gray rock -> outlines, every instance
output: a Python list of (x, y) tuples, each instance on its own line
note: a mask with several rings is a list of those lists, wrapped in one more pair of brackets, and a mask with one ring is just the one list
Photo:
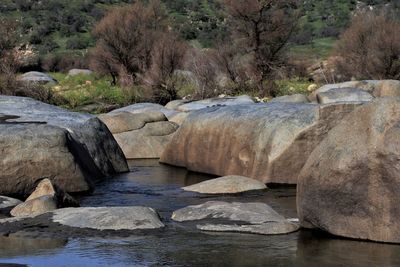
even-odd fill
[(369, 93), (363, 90), (355, 88), (339, 88), (335, 89), (332, 89), (328, 91), (319, 93), (317, 93), (317, 98), (319, 103), (322, 104), (329, 104), (339, 102), (367, 102), (372, 101), (374, 97)]
[(191, 206), (175, 211), (172, 216), (172, 219), (179, 222), (205, 220), (209, 220), (218, 222), (218, 220), (228, 220), (232, 222), (231, 224), (221, 223), (214, 223), (201, 225), (197, 225), (199, 229), (209, 231), (225, 231), (242, 232), (264, 234), (280, 234), (289, 233), (298, 230), (298, 226), (290, 222), (276, 212), (265, 203), (243, 203), (235, 202), (231, 203), (219, 201), (210, 201), (200, 205)]
[(180, 106), (184, 104), (186, 104), (191, 102), (193, 101), (182, 99), (178, 99), (180, 100), (175, 100), (171, 101), (165, 105), (165, 108), (175, 110)]
[(26, 202), (43, 196), (50, 196), (54, 198), (56, 202), (58, 208), (63, 207), (79, 207), (79, 203), (71, 196), (67, 193), (66, 193), (61, 189), (54, 185), (53, 184), (50, 179), (45, 179), (41, 180), (39, 184), (37, 186), (34, 192), (25, 200)]
[(23, 74), (19, 77), (18, 78), (19, 80), (27, 82), (31, 82), (45, 84), (56, 84), (58, 83), (57, 80), (56, 80), (47, 74), (40, 72), (32, 71)]
[(278, 222), (268, 222), (260, 224), (242, 225), (213, 224), (198, 225), (197, 228), (204, 231), (221, 232), (233, 232), (248, 233), (266, 235), (288, 234), (296, 231), (299, 229), (299, 225), (286, 221), (280, 221)]
[(109, 113), (113, 113), (128, 112), (135, 114), (140, 113), (145, 113), (152, 112), (156, 111), (164, 113), (167, 118), (174, 115), (178, 113), (177, 111), (165, 108), (165, 107), (159, 104), (151, 103), (138, 103), (118, 109), (114, 110)]
[(371, 240), (382, 242), (400, 243), (400, 223), (398, 219), (400, 215), (399, 203), (400, 199), (400, 98), (389, 97), (385, 98), (379, 98), (355, 110), (330, 131), (326, 138), (317, 146), (309, 157), (299, 176), (297, 188), (297, 208), (301, 224), (306, 227), (317, 228), (332, 234), (351, 238)]
[(125, 154), (126, 158), (131, 159), (139, 159), (160, 158), (161, 155), (165, 148), (172, 138), (174, 133), (178, 128), (179, 126), (173, 122), (163, 121), (158, 122), (147, 123), (144, 127), (140, 129), (117, 134), (113, 134), (115, 138)]
[[(11, 182), (17, 178), (32, 181), (29, 185), (20, 184), (20, 189), (13, 192), (8, 191), (7, 194), (19, 194), (26, 195), (31, 193), (34, 188), (34, 182), (45, 177), (51, 177), (52, 181), (59, 180), (64, 180), (64, 184), (68, 185), (67, 179), (86, 177), (83, 187), (65, 188), (60, 183), (55, 183), (68, 192), (76, 192), (88, 187), (88, 183), (105, 178), (116, 173), (129, 170), (122, 151), (106, 126), (98, 119), (90, 115), (71, 112), (29, 98), (6, 96), (0, 96), (0, 113), (11, 118), (0, 124), (2, 141), (0, 145), (2, 149), (9, 151), (1, 157), (12, 157), (12, 162), (3, 160), (0, 164), (2, 170), (8, 168), (8, 172), (0, 172), (0, 182), (7, 181), (18, 185), (18, 180)], [(59, 154), (59, 166), (56, 161), (50, 159), (53, 152), (55, 160)], [(53, 170), (51, 164), (45, 167), (47, 159), (55, 164)], [(36, 152), (41, 150), (43, 155)], [(2, 188), (1, 187), (0, 193), (4, 194)], [(16, 173), (23, 174), (16, 177)], [(29, 157), (35, 161), (29, 161)], [(20, 156), (22, 161), (18, 161)]]
[(233, 175), (239, 175), (259, 180), (266, 183), (296, 184), (298, 174), (306, 161), (308, 156), (329, 131), (333, 127), (346, 115), (356, 108), (360, 104), (350, 103), (320, 106), (315, 104), (285, 103), (268, 103), (208, 108), (191, 113), (174, 135), (162, 154), (160, 161), (172, 165), (183, 167), (193, 171), (208, 173), (220, 176)]
[(72, 69), (68, 71), (68, 76), (72, 76), (73, 78), (73, 76), (82, 75), (89, 75), (93, 74), (93, 71), (92, 71), (88, 69)]
[(14, 217), (32, 217), (46, 213), (57, 209), (57, 202), (54, 196), (47, 195), (32, 199), (18, 205), (11, 210), (10, 214)]
[(257, 180), (241, 176), (226, 176), (206, 181), (193, 185), (182, 188), (183, 190), (207, 194), (222, 194), (237, 193), (254, 190), (262, 190), (267, 188), (265, 184)]
[(292, 103), (308, 103), (310, 102), (306, 95), (300, 94), (294, 94), (292, 95), (288, 95), (274, 98), (269, 102), (275, 102)]
[(144, 113), (135, 113), (135, 114), (128, 112), (124, 112), (104, 114), (98, 116), (100, 120), (104, 122), (112, 133), (115, 134), (136, 130), (143, 128), (147, 123), (156, 122), (167, 121), (167, 119), (163, 113), (158, 111), (151, 111)]
[(17, 199), (11, 198), (10, 197), (0, 196), (0, 213), (7, 214), (5, 213), (9, 213), (10, 210), (16, 206), (22, 203), (23, 202)]
[(213, 98), (190, 102), (179, 106), (177, 108), (178, 111), (188, 112), (203, 109), (208, 107), (219, 106), (229, 106), (245, 104), (255, 104), (254, 100), (250, 97), (246, 95), (241, 95), (243, 96), (233, 97)]
[(69, 150), (70, 135), (66, 129), (44, 124), (0, 124), (0, 155), (2, 159), (0, 163), (0, 180), (2, 185), (0, 189), (1, 194), (8, 195), (13, 195), (15, 194), (23, 196), (31, 194), (35, 188), (38, 181), (45, 177), (50, 177), (53, 182), (68, 192), (83, 192), (91, 189), (90, 178), (85, 174), (85, 170), (77, 161), (77, 159)]
[(60, 209), (53, 212), (52, 220), (55, 222), (66, 226), (78, 228), (87, 228), (99, 230), (127, 230), (150, 229), (162, 228), (164, 225), (160, 220), (158, 214), (153, 209), (145, 207), (95, 207), (97, 208), (88, 207), (86, 208), (74, 208)]

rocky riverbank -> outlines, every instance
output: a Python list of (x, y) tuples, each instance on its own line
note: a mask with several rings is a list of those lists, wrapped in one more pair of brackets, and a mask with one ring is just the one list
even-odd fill
[[(297, 209), (301, 227), (319, 229), (338, 236), (385, 242), (400, 243), (396, 206), (400, 165), (400, 97), (400, 81), (363, 81), (332, 85), (326, 85), (307, 96), (291, 96), (278, 98), (268, 103), (257, 103), (249, 97), (224, 97), (191, 102), (186, 100), (174, 101), (165, 106), (147, 103), (137, 104), (96, 117), (70, 112), (26, 98), (0, 96), (0, 143), (2, 154), (1, 195), (20, 197), (24, 203), (4, 197), (0, 197), (0, 210), (7, 216), (12, 215), (16, 217), (0, 219), (0, 232), (17, 231), (33, 224), (49, 229), (72, 228), (79, 232), (146, 230), (164, 228), (165, 222), (152, 207), (137, 206), (122, 208), (99, 207), (67, 208), (55, 195), (91, 191), (95, 183), (120, 172), (128, 171), (126, 159), (160, 158), (160, 162), (185, 168), (189, 170), (225, 177), (182, 188), (184, 190), (216, 195), (217, 200), (175, 210), (170, 219), (180, 222), (196, 221), (197, 228), (203, 231), (238, 232), (265, 234), (289, 233), (298, 230), (297, 218), (287, 218), (277, 213), (265, 203), (218, 202), (218, 195), (231, 194), (254, 190), (267, 190), (265, 185), (290, 184), (297, 185)], [(33, 191), (43, 179), (55, 187), (54, 194), (38, 194)], [(31, 212), (37, 208), (41, 213)], [(34, 197), (26, 199), (33, 192)]]

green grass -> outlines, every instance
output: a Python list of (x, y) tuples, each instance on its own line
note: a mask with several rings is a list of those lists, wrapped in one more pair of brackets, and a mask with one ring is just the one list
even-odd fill
[(303, 45), (295, 45), (290, 47), (289, 50), (290, 55), (294, 57), (295, 58), (305, 58), (315, 60), (324, 60), (328, 58), (331, 54), (333, 50), (336, 39), (331, 37), (327, 37), (329, 38), (322, 38), (313, 40), (311, 44)]
[(99, 77), (95, 75), (79, 75), (71, 77), (61, 73), (51, 73), (50, 75), (60, 82), (51, 88), (55, 95), (63, 99), (61, 106), (72, 110), (79, 111), (87, 105), (96, 103), (99, 104), (124, 106), (139, 101), (142, 93), (142, 89), (138, 87), (128, 88), (123, 88), (116, 86), (111, 86), (109, 77)]
[(307, 79), (297, 78), (293, 78), (295, 79), (285, 80), (279, 80), (275, 81), (276, 84), (278, 88), (278, 96), (290, 95), (295, 94), (303, 94), (308, 95), (309, 93), (307, 89), (313, 83), (308, 81)]

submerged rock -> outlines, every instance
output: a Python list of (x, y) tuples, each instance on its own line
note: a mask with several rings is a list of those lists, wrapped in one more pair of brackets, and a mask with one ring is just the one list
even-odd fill
[[(295, 224), (290, 222), (276, 212), (265, 203), (243, 203), (235, 202), (231, 203), (219, 201), (210, 201), (200, 205), (191, 206), (175, 211), (172, 216), (172, 219), (179, 222), (207, 220), (212, 222), (197, 226), (199, 229), (209, 231), (220, 231), (241, 232), (263, 234), (284, 234), (296, 231), (299, 227)], [(230, 223), (218, 223), (219, 220), (230, 221)]]
[(351, 238), (400, 243), (400, 224), (398, 219), (400, 215), (399, 203), (400, 199), (400, 98), (380, 98), (355, 110), (333, 129), (312, 153), (300, 174), (297, 189), (297, 201), (299, 217), (302, 225), (308, 227), (315, 227), (332, 234)]
[(226, 176), (206, 181), (193, 185), (181, 188), (184, 189), (182, 190), (196, 192), (206, 194), (226, 194), (237, 193), (254, 190), (262, 190), (267, 188), (265, 184), (257, 180), (241, 176)]
[(310, 154), (331, 128), (337, 124), (342, 118), (357, 107), (359, 103), (348, 103), (322, 106), (314, 104), (284, 103), (270, 103), (264, 104), (241, 105), (222, 107), (213, 107), (193, 112), (185, 121), (175, 134), (161, 156), (161, 162), (186, 168), (193, 171), (208, 173), (221, 176), (232, 175), (240, 175), (256, 179), (266, 183), (276, 183), (297, 184), (297, 176)]
[(87, 228), (99, 230), (127, 230), (150, 229), (155, 229), (164, 227), (164, 224), (160, 220), (158, 214), (152, 208), (142, 207), (88, 207), (84, 208), (74, 208), (60, 209), (53, 212), (52, 221), (67, 226), (77, 228)]
[(6, 186), (0, 187), (0, 194), (9, 195), (27, 195), (32, 192), (38, 180), (48, 177), (59, 187), (68, 192), (80, 192), (89, 190), (94, 182), (117, 173), (129, 170), (125, 157), (109, 130), (100, 120), (90, 115), (71, 112), (29, 98), (6, 96), (0, 96), (0, 113), (7, 117), (0, 124), (0, 155), (2, 159), (1, 164), (0, 182)]

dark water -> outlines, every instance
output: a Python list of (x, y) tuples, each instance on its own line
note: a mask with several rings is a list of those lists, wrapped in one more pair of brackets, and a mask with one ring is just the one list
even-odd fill
[(340, 239), (314, 232), (304, 230), (288, 235), (268, 236), (232, 233), (207, 233), (198, 231), (191, 225), (175, 223), (169, 219), (172, 211), (182, 207), (211, 200), (238, 201), (246, 202), (261, 201), (267, 203), (289, 219), (295, 217), (295, 188), (277, 188), (257, 193), (250, 193), (232, 196), (205, 197), (181, 191), (180, 187), (200, 182), (211, 177), (199, 174), (189, 173), (181, 169), (159, 165), (153, 161), (136, 164), (131, 173), (122, 175), (99, 185), (93, 195), (81, 199), (82, 206), (118, 206), (139, 205), (153, 207), (159, 211), (167, 228), (145, 235), (137, 235), (121, 238), (105, 238), (90, 237), (75, 239), (43, 238), (29, 238), (26, 233), (18, 233), (5, 237), (0, 237), (0, 263), (17, 263), (32, 266), (400, 266), (400, 246)]

